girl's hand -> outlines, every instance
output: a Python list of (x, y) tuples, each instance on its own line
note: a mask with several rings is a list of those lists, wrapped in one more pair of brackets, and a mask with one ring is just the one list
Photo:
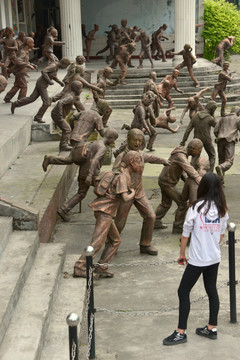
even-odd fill
[(177, 260), (179, 265), (187, 265), (188, 263), (188, 259), (184, 256), (179, 256), (178, 260)]

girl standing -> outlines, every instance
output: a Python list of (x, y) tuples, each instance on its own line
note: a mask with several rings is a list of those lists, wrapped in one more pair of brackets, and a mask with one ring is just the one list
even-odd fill
[[(179, 315), (178, 328), (169, 336), (163, 340), (163, 345), (176, 345), (187, 341), (186, 328), (187, 330), (187, 321), (190, 310), (190, 302), (189, 295), (191, 290), (199, 278), (202, 273), (203, 275), (204, 286), (209, 299), (209, 323), (204, 327), (196, 329), (196, 334), (206, 337), (213, 340), (217, 339), (217, 320), (219, 308), (219, 299), (216, 287), (218, 268), (221, 259), (220, 244), (227, 226), (228, 215), (226, 201), (221, 182), (219, 176), (209, 172), (203, 176), (198, 188), (197, 195), (197, 200), (193, 202), (187, 213), (183, 229), (181, 240), (180, 254), (178, 260), (179, 264), (187, 264), (185, 271), (178, 289), (179, 303)], [(188, 239), (191, 233), (191, 240), (189, 250), (189, 260), (186, 259), (185, 251)]]

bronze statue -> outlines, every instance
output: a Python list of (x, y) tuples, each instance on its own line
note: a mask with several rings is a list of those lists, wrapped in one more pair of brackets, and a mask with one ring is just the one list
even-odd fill
[(136, 37), (135, 42), (141, 41), (141, 50), (139, 56), (139, 64), (138, 68), (143, 68), (143, 60), (144, 58), (148, 58), (151, 64), (151, 68), (153, 68), (154, 67), (151, 55), (151, 39), (149, 35), (148, 36), (144, 30), (141, 30), (139, 35)]
[(18, 49), (18, 50), (23, 46), (26, 36), (25, 32), (21, 31), (18, 32), (18, 38), (17, 36), (16, 41)]
[[(94, 258), (103, 245), (109, 232), (114, 233), (114, 239), (106, 255), (106, 248), (105, 248), (96, 268), (95, 273), (102, 277), (113, 277), (113, 273), (107, 271), (108, 267), (107, 264), (100, 266), (106, 262), (110, 262), (116, 253), (121, 242), (120, 235), (116, 226), (112, 220), (121, 204), (130, 202), (134, 199), (136, 186), (134, 179), (137, 177), (141, 178), (143, 169), (141, 155), (137, 152), (131, 151), (122, 158), (121, 165), (117, 172), (105, 173), (97, 179), (97, 183), (95, 187), (95, 193), (99, 196), (88, 205), (93, 209), (96, 220), (95, 227), (90, 245), (95, 249)], [(80, 258), (76, 262), (74, 268), (74, 277), (86, 277), (86, 257), (83, 253)], [(104, 187), (100, 185), (104, 182)]]
[(105, 31), (106, 34), (107, 32), (107, 45), (101, 50), (96, 53), (96, 57), (97, 56), (102, 53), (103, 53), (109, 49), (110, 50), (110, 54), (108, 55), (106, 61), (108, 65), (112, 59), (115, 57), (117, 48), (118, 48), (118, 44), (119, 30), (117, 25), (115, 23), (114, 25), (110, 25), (108, 26), (112, 28), (111, 31)]
[(232, 81), (231, 73), (228, 72), (229, 64), (230, 63), (226, 62), (223, 65), (223, 69), (219, 74), (218, 78), (218, 82), (215, 84), (214, 89), (211, 96), (212, 100), (215, 100), (218, 94), (222, 101), (221, 110), (221, 116), (225, 116), (225, 110), (226, 106), (227, 98), (225, 94), (225, 91), (227, 84), (228, 81)]
[(217, 45), (216, 50), (217, 57), (212, 60), (213, 63), (219, 63), (222, 68), (224, 63), (225, 62), (224, 57), (224, 52), (228, 52), (227, 49), (232, 47), (234, 43), (235, 39), (234, 36), (228, 36), (224, 39)]
[(214, 167), (215, 159), (215, 151), (214, 147), (212, 143), (211, 132), (211, 127), (215, 127), (216, 121), (214, 117), (214, 113), (217, 107), (216, 102), (211, 100), (206, 105), (204, 110), (200, 111), (191, 119), (189, 124), (185, 131), (183, 138), (180, 145), (184, 146), (187, 139), (191, 131), (194, 129), (194, 138), (198, 138), (202, 141), (204, 148), (207, 153), (209, 157), (210, 167), (210, 171), (213, 171)]
[(155, 117), (158, 117), (159, 115), (159, 111), (161, 106), (163, 106), (162, 102), (160, 101), (163, 100), (163, 99), (159, 93), (158, 90), (156, 83), (157, 76), (156, 72), (152, 72), (149, 74), (149, 78), (147, 81), (144, 86), (143, 93), (146, 93), (147, 91), (151, 91), (156, 95), (155, 100), (153, 104), (153, 108)]
[(43, 104), (42, 105), (34, 117), (34, 121), (41, 123), (46, 123), (42, 119), (46, 111), (51, 104), (51, 99), (48, 94), (47, 89), (48, 85), (53, 85), (55, 81), (63, 87), (64, 84), (57, 76), (58, 69), (63, 69), (67, 68), (70, 64), (70, 60), (67, 58), (63, 58), (58, 62), (54, 62), (44, 68), (41, 72), (42, 74), (38, 80), (37, 79), (36, 85), (31, 95), (23, 98), (14, 102), (12, 102), (11, 109), (12, 114), (14, 114), (15, 108), (27, 105), (37, 100), (41, 96)]
[(51, 115), (52, 118), (54, 122), (62, 131), (62, 133), (59, 146), (60, 151), (69, 151), (73, 148), (69, 146), (68, 142), (70, 138), (71, 130), (72, 130), (69, 124), (66, 120), (65, 118), (69, 113), (71, 109), (74, 104), (76, 105), (77, 103), (77, 99), (80, 94), (82, 90), (82, 83), (79, 81), (73, 81), (71, 85), (71, 93), (67, 93), (60, 99), (52, 110)]
[(111, 67), (115, 67), (115, 65), (119, 64), (119, 68), (120, 67), (122, 72), (121, 73), (120, 83), (125, 86), (126, 82), (125, 80), (127, 72), (126, 68), (126, 64), (128, 64), (132, 54), (136, 49), (136, 45), (135, 42), (131, 42), (126, 45), (122, 45), (118, 51), (112, 64)]
[[(136, 207), (143, 219), (140, 241), (140, 253), (145, 253), (149, 255), (158, 255), (158, 250), (151, 245), (154, 225), (155, 219), (155, 214), (151, 204), (142, 186), (142, 179), (140, 176), (135, 179), (136, 189), (135, 199), (128, 203), (121, 203), (117, 211), (115, 219), (115, 224), (120, 234), (125, 226), (127, 220), (128, 214), (133, 204)], [(144, 139), (144, 135), (142, 131), (136, 128), (129, 130), (127, 138), (127, 145), (124, 150), (117, 157), (113, 166), (113, 170), (118, 169), (125, 154), (132, 150), (138, 151), (141, 156), (142, 160), (142, 166), (144, 169), (144, 163), (159, 164), (165, 165), (169, 165), (168, 161), (162, 158), (144, 153), (141, 149), (143, 148)], [(114, 233), (110, 230), (108, 234), (108, 238), (107, 243), (110, 247), (114, 242)]]
[(185, 92), (177, 87), (177, 78), (179, 75), (179, 70), (175, 69), (174, 69), (172, 74), (170, 75), (166, 75), (162, 82), (157, 86), (159, 94), (160, 94), (162, 98), (167, 100), (169, 105), (167, 106), (170, 108), (172, 108), (174, 104), (170, 95), (170, 90), (171, 92), (172, 87), (174, 87), (176, 91), (183, 94)]
[(36, 65), (29, 62), (29, 53), (32, 49), (34, 46), (34, 41), (31, 37), (26, 37), (24, 43), (24, 44), (21, 48), (17, 53), (16, 58), (14, 61), (14, 65), (12, 71), (15, 76), (15, 81), (13, 86), (4, 98), (5, 103), (9, 103), (10, 101), (19, 90), (18, 98), (19, 100), (22, 98), (26, 97), (27, 91), (27, 83), (26, 76), (27, 78), (28, 69), (34, 70), (38, 67)]
[[(193, 203), (197, 198), (198, 183), (192, 178), (188, 176), (185, 180), (182, 192), (182, 200), (188, 202), (188, 205)], [(209, 160), (203, 157), (198, 157), (195, 162), (191, 162), (191, 164), (198, 172), (201, 177), (203, 177), (208, 171), (209, 173), (210, 167)]]
[(91, 142), (77, 144), (72, 150), (68, 157), (64, 157), (58, 156), (59, 157), (45, 155), (44, 160), (42, 166), (44, 171), (46, 172), (48, 167), (50, 164), (59, 165), (69, 165), (74, 163), (79, 166), (78, 183), (78, 191), (72, 198), (68, 200), (61, 206), (57, 212), (63, 221), (68, 221), (70, 220), (67, 214), (68, 212), (84, 199), (87, 193), (90, 186), (95, 184), (95, 180), (100, 171), (104, 158), (108, 146), (114, 145), (115, 140), (118, 138), (118, 132), (114, 129), (108, 128), (104, 134), (103, 140), (98, 140)]
[[(84, 79), (83, 74), (84, 76), (84, 71), (82, 66), (77, 64), (74, 68), (74, 72), (73, 70), (71, 77), (70, 75), (64, 77), (63, 82), (64, 87), (61, 92), (57, 94), (52, 97), (52, 102), (55, 102), (62, 98), (65, 94), (71, 92), (71, 83), (74, 81), (80, 81), (83, 85), (92, 90), (96, 92), (103, 93), (103, 90), (96, 86), (91, 84)], [(79, 97), (77, 104), (77, 109), (78, 111), (82, 110), (86, 110)]]
[(209, 90), (210, 90), (209, 86), (208, 88), (205, 88), (200, 91), (195, 95), (194, 96), (189, 98), (188, 101), (187, 105), (184, 109), (180, 118), (180, 123), (183, 124), (183, 119), (186, 113), (189, 111), (189, 118), (192, 119), (195, 114), (199, 111), (204, 110), (204, 107), (199, 100), (203, 93)]
[(217, 173), (220, 177), (223, 183), (224, 181), (224, 175), (226, 171), (230, 169), (233, 164), (235, 151), (235, 144), (239, 141), (240, 121), (239, 117), (240, 113), (240, 107), (232, 107), (230, 114), (227, 115), (221, 118), (215, 127), (214, 132), (216, 138), (218, 154), (218, 161), (219, 165), (215, 168)]
[(168, 40), (168, 38), (164, 36), (164, 32), (167, 28), (167, 26), (168, 25), (164, 24), (163, 25), (159, 27), (159, 29), (152, 34), (152, 42), (151, 46), (152, 56), (154, 56), (156, 49), (157, 51), (157, 53), (155, 57), (155, 60), (160, 60), (160, 57), (162, 53), (162, 62), (167, 62), (164, 51), (161, 44), (161, 41)]
[(48, 28), (47, 31), (46, 35), (44, 39), (44, 43), (42, 47), (42, 52), (43, 56), (37, 61), (40, 63), (46, 60), (48, 60), (48, 64), (53, 63), (51, 62), (59, 61), (59, 60), (53, 51), (54, 46), (59, 45), (57, 46), (63, 45), (66, 43), (63, 41), (57, 41), (58, 36), (58, 32), (56, 28), (52, 26), (53, 27)]
[(90, 58), (91, 44), (93, 40), (97, 40), (94, 37), (95, 33), (99, 30), (99, 25), (95, 24), (94, 25), (94, 29), (93, 29), (90, 31), (89, 32), (85, 37), (85, 44), (86, 48), (82, 51), (84, 51), (86, 52), (86, 56), (87, 62), (90, 62)]
[(176, 117), (172, 115), (171, 116), (171, 111), (175, 110), (175, 107), (171, 108), (170, 108), (164, 111), (160, 116), (156, 118), (155, 123), (156, 121), (155, 127), (166, 129), (173, 133), (176, 133), (178, 130), (180, 126), (179, 125), (174, 129), (169, 126), (169, 123), (173, 123), (176, 121)]
[(192, 48), (190, 44), (185, 44), (183, 50), (179, 52), (171, 52), (171, 55), (182, 55), (184, 61), (175, 67), (178, 71), (179, 70), (186, 66), (188, 69), (189, 74), (193, 81), (197, 89), (200, 85), (193, 73), (193, 64), (197, 63), (196, 62), (196, 59), (194, 55), (192, 53)]
[(12, 28), (10, 27), (6, 27), (4, 32), (4, 36), (0, 40), (0, 44), (3, 44), (5, 52), (5, 55), (3, 61), (0, 65), (2, 68), (2, 74), (7, 80), (9, 75), (8, 71), (8, 67), (14, 65), (16, 58), (16, 52), (18, 49), (17, 43), (15, 39), (14, 38), (14, 32)]
[(155, 96), (153, 92), (152, 91), (148, 91), (142, 95), (142, 97), (139, 103), (135, 106), (133, 110), (134, 114), (134, 118), (132, 122), (131, 126), (124, 124), (122, 127), (123, 130), (124, 128), (128, 130), (136, 128), (142, 131), (147, 131), (149, 136), (149, 141), (147, 145), (147, 149), (151, 151), (154, 151), (153, 146), (154, 141), (157, 135), (157, 133), (154, 127), (156, 125), (155, 121), (155, 117), (152, 109), (152, 105), (155, 100)]
[(182, 194), (176, 187), (184, 171), (199, 184), (201, 178), (199, 174), (189, 162), (187, 158), (190, 156), (195, 157), (199, 157), (203, 147), (202, 141), (198, 139), (194, 139), (190, 141), (187, 147), (181, 146), (176, 147), (171, 153), (171, 155), (168, 160), (170, 164), (162, 169), (158, 179), (158, 183), (161, 189), (162, 199), (156, 210), (156, 220), (154, 228), (157, 229), (163, 229), (167, 228), (167, 225), (163, 224), (162, 220), (170, 208), (173, 200), (177, 205), (177, 209), (175, 214), (175, 218), (172, 231), (174, 233), (181, 233), (187, 207), (186, 201), (183, 201)]
[(2, 75), (0, 75), (0, 93), (4, 91), (8, 84), (8, 82), (6, 78)]
[(104, 136), (104, 128), (102, 118), (101, 116), (104, 114), (107, 105), (102, 104), (102, 105), (93, 110), (82, 111), (72, 116), (70, 122), (73, 128), (70, 138), (70, 142), (72, 146), (76, 146), (78, 144), (86, 142), (88, 138), (94, 130), (97, 130), (101, 136)]

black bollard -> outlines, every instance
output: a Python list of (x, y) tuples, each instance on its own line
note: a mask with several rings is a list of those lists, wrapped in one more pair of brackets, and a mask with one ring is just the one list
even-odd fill
[(89, 303), (88, 304), (88, 331), (89, 353), (89, 359), (95, 359), (95, 323), (94, 318), (95, 320), (94, 311), (95, 313), (94, 306), (94, 301), (93, 280), (93, 261), (94, 249), (92, 246), (88, 246), (86, 250), (86, 255), (87, 277), (87, 291)]
[(79, 318), (77, 314), (73, 313), (71, 313), (67, 316), (66, 321), (69, 327), (69, 348), (70, 360), (77, 360), (79, 359), (78, 354), (78, 343), (77, 326), (79, 322)]
[(233, 223), (229, 223), (228, 226), (228, 242), (229, 248), (228, 246), (229, 254), (229, 282), (230, 302), (230, 319), (231, 323), (236, 323), (237, 321), (236, 308), (236, 290), (235, 269), (235, 233), (236, 225)]

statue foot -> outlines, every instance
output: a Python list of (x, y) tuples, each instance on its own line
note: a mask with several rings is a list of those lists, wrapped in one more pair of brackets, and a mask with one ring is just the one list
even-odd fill
[(87, 277), (86, 270), (82, 270), (76, 267), (74, 267), (73, 277), (81, 277), (85, 278)]
[(69, 222), (70, 220), (70, 219), (64, 211), (60, 208), (57, 212), (57, 213), (61, 218), (64, 222)]
[(49, 158), (46, 154), (44, 157), (44, 159), (42, 165), (43, 170), (46, 172), (47, 170), (48, 165), (50, 164)]
[(217, 174), (220, 178), (223, 183), (224, 175), (220, 166), (216, 166), (215, 169)]
[(140, 245), (140, 253), (144, 253), (150, 255), (158, 255), (158, 250), (152, 246), (144, 246)]
[(128, 84), (124, 81), (121, 81), (120, 84), (124, 85)]
[(5, 103), (11, 103), (11, 101), (7, 99), (3, 98), (5, 99), (3, 99)]
[(182, 234), (182, 228), (174, 227), (173, 226), (172, 233), (173, 234)]
[(60, 152), (63, 151), (70, 151), (74, 148), (68, 145), (67, 145), (65, 146), (60, 147)]
[(161, 58), (157, 56), (155, 56), (155, 60), (161, 60)]
[(38, 119), (34, 118), (33, 121), (40, 123), (44, 123), (46, 122), (41, 119)]
[(101, 266), (101, 264), (98, 264), (95, 269), (94, 272), (99, 278), (112, 278), (114, 275), (114, 273), (108, 271), (106, 267), (105, 269), (105, 266)]
[(11, 108), (11, 112), (13, 115), (16, 107), (16, 103), (14, 102), (12, 102)]
[(162, 62), (167, 62), (167, 60), (166, 59), (162, 59)]
[(161, 222), (163, 221), (156, 220), (154, 225), (154, 229), (166, 229), (168, 226), (165, 224)]
[(194, 86), (197, 88), (201, 87), (200, 86), (200, 84), (198, 83)]
[(138, 69), (143, 68), (143, 65), (140, 65), (137, 67)]
[(136, 66), (132, 65), (128, 65), (129, 68), (134, 68)]

